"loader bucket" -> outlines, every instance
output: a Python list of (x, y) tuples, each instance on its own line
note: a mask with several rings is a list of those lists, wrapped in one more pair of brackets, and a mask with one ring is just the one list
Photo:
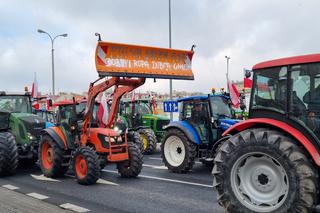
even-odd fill
[(156, 78), (173, 79), (194, 80), (194, 76), (191, 67), (192, 58), (194, 52), (190, 51), (171, 49), (153, 47), (133, 45), (115, 43), (105, 42), (98, 42), (96, 49), (95, 61), (97, 71), (100, 77), (110, 76), (131, 77)]

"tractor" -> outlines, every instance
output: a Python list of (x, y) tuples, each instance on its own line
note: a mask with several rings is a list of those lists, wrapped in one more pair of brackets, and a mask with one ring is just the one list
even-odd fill
[(238, 120), (233, 119), (234, 113), (231, 104), (230, 98), (224, 94), (212, 94), (214, 95), (200, 96), (194, 96), (178, 99), (179, 107), (179, 121), (172, 122), (164, 128), (166, 132), (165, 136), (161, 145), (161, 154), (164, 164), (170, 171), (178, 173), (185, 173), (192, 169), (196, 159), (197, 158), (204, 164), (212, 168), (213, 162), (213, 157), (219, 141), (224, 130), (238, 122)]
[(167, 116), (159, 115), (155, 112), (154, 102), (150, 100), (146, 99), (136, 99), (134, 100), (123, 100), (120, 105), (119, 115), (117, 121), (117, 125), (122, 126), (119, 124), (124, 123), (124, 128), (130, 128), (136, 130), (141, 136), (143, 140), (143, 147), (144, 153), (148, 154), (152, 154), (156, 152), (157, 142), (161, 142), (164, 135), (163, 127), (168, 124), (169, 124), (170, 120)]
[(312, 54), (278, 59), (262, 62), (254, 65), (251, 72), (247, 72), (247, 78), (252, 74), (253, 79), (249, 111), (249, 119), (235, 125), (224, 132), (220, 147), (214, 159), (213, 176), (213, 187), (217, 191), (218, 203), (228, 212), (275, 212), (279, 213), (290, 212), (312, 212), (319, 203), (320, 132), (320, 54)]
[[(98, 33), (99, 39), (96, 50), (96, 66), (99, 77), (95, 82), (90, 83), (85, 111), (83, 116), (76, 113), (76, 104), (68, 105), (74, 109), (59, 112), (57, 125), (44, 130), (39, 147), (39, 159), (41, 169), (45, 176), (50, 177), (56, 177), (64, 175), (71, 166), (79, 184), (88, 185), (94, 184), (99, 178), (101, 170), (101, 158), (107, 163), (116, 163), (118, 171), (122, 177), (137, 177), (141, 171), (143, 162), (143, 156), (140, 148), (133, 141), (129, 140), (128, 134), (115, 127), (115, 119), (118, 111), (120, 100), (123, 95), (132, 91), (145, 83), (146, 78), (162, 78), (185, 79), (193, 79), (193, 74), (191, 68), (192, 51), (185, 51), (142, 46), (102, 42)], [(96, 96), (110, 88), (114, 89), (112, 97), (112, 101), (107, 123), (103, 128), (92, 118)], [(158, 66), (164, 62), (166, 66), (170, 66), (169, 72)], [(80, 119), (83, 119), (82, 126), (79, 128), (78, 124)], [(149, 63), (155, 66), (147, 66)], [(173, 62), (176, 68), (173, 68)]]
[(45, 123), (45, 128), (47, 128), (51, 126), (55, 126), (54, 125), (56, 122), (55, 113), (53, 111), (41, 108), (35, 110), (35, 114), (41, 117), (45, 120), (46, 124)]
[(45, 121), (40, 117), (32, 113), (31, 96), (27, 91), (25, 94), (12, 93), (0, 92), (0, 168), (0, 175), (14, 175), (19, 162), (20, 165), (27, 164), (34, 164), (37, 160), (37, 152), (40, 139), (40, 133), (45, 127)]

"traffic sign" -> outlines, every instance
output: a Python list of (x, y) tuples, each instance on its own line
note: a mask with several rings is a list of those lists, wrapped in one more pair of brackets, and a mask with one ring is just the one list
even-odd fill
[(164, 101), (163, 104), (163, 108), (164, 112), (178, 112), (178, 102), (176, 101)]

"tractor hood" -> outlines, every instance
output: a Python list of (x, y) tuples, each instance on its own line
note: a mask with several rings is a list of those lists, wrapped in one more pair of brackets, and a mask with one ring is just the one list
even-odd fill
[(41, 117), (37, 115), (26, 113), (11, 113), (11, 116), (16, 119), (21, 121), (24, 126), (25, 126), (26, 130), (34, 136), (39, 136), (40, 132), (45, 128), (45, 120)]
[(220, 119), (219, 122), (220, 122), (220, 126), (223, 131), (227, 130), (228, 128), (234, 125), (239, 122), (241, 122), (241, 120), (233, 119)]

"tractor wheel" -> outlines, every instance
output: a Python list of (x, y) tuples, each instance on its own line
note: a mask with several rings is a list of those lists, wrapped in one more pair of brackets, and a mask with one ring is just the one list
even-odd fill
[(117, 163), (117, 167), (118, 171), (122, 177), (137, 177), (140, 173), (142, 169), (143, 160), (143, 156), (141, 152), (137, 146), (134, 143), (128, 142), (128, 148), (129, 156), (129, 160), (124, 161)]
[(169, 129), (167, 132), (165, 137), (161, 145), (161, 156), (166, 167), (171, 171), (177, 173), (184, 173), (192, 169), (194, 164), (197, 153), (197, 148), (196, 144), (195, 144), (188, 140), (188, 139), (183, 132), (177, 129)]
[(77, 149), (75, 153), (74, 154), (74, 163), (73, 165), (78, 183), (82, 185), (91, 185), (96, 183), (100, 176), (100, 164), (97, 153), (93, 150), (87, 147), (83, 147), (78, 149)]
[(60, 177), (64, 175), (67, 171), (69, 167), (70, 163), (70, 154), (65, 150), (60, 148), (57, 144), (49, 135), (44, 135), (40, 141), (38, 155), (39, 157), (40, 167), (44, 175), (48, 177)]
[(15, 138), (11, 133), (7, 132), (1, 132), (0, 135), (0, 176), (11, 175), (15, 174), (18, 164), (18, 151)]
[(155, 135), (152, 129), (139, 129), (138, 132), (140, 134), (143, 141), (143, 145), (144, 153), (147, 154), (152, 154), (156, 152), (157, 142), (156, 136)]
[(279, 213), (292, 212), (311, 212), (317, 197), (317, 172), (305, 153), (296, 143), (293, 139), (285, 136), (280, 132), (264, 128), (255, 128), (246, 130), (235, 135), (223, 143), (214, 160), (215, 164), (212, 173), (214, 177), (213, 185), (218, 193), (218, 202), (225, 208), (226, 212), (275, 212)]
[(143, 140), (141, 136), (138, 132), (134, 131), (130, 131), (127, 136), (128, 138), (128, 142), (131, 142), (137, 145), (137, 146), (141, 152), (142, 154), (144, 151), (144, 147)]

